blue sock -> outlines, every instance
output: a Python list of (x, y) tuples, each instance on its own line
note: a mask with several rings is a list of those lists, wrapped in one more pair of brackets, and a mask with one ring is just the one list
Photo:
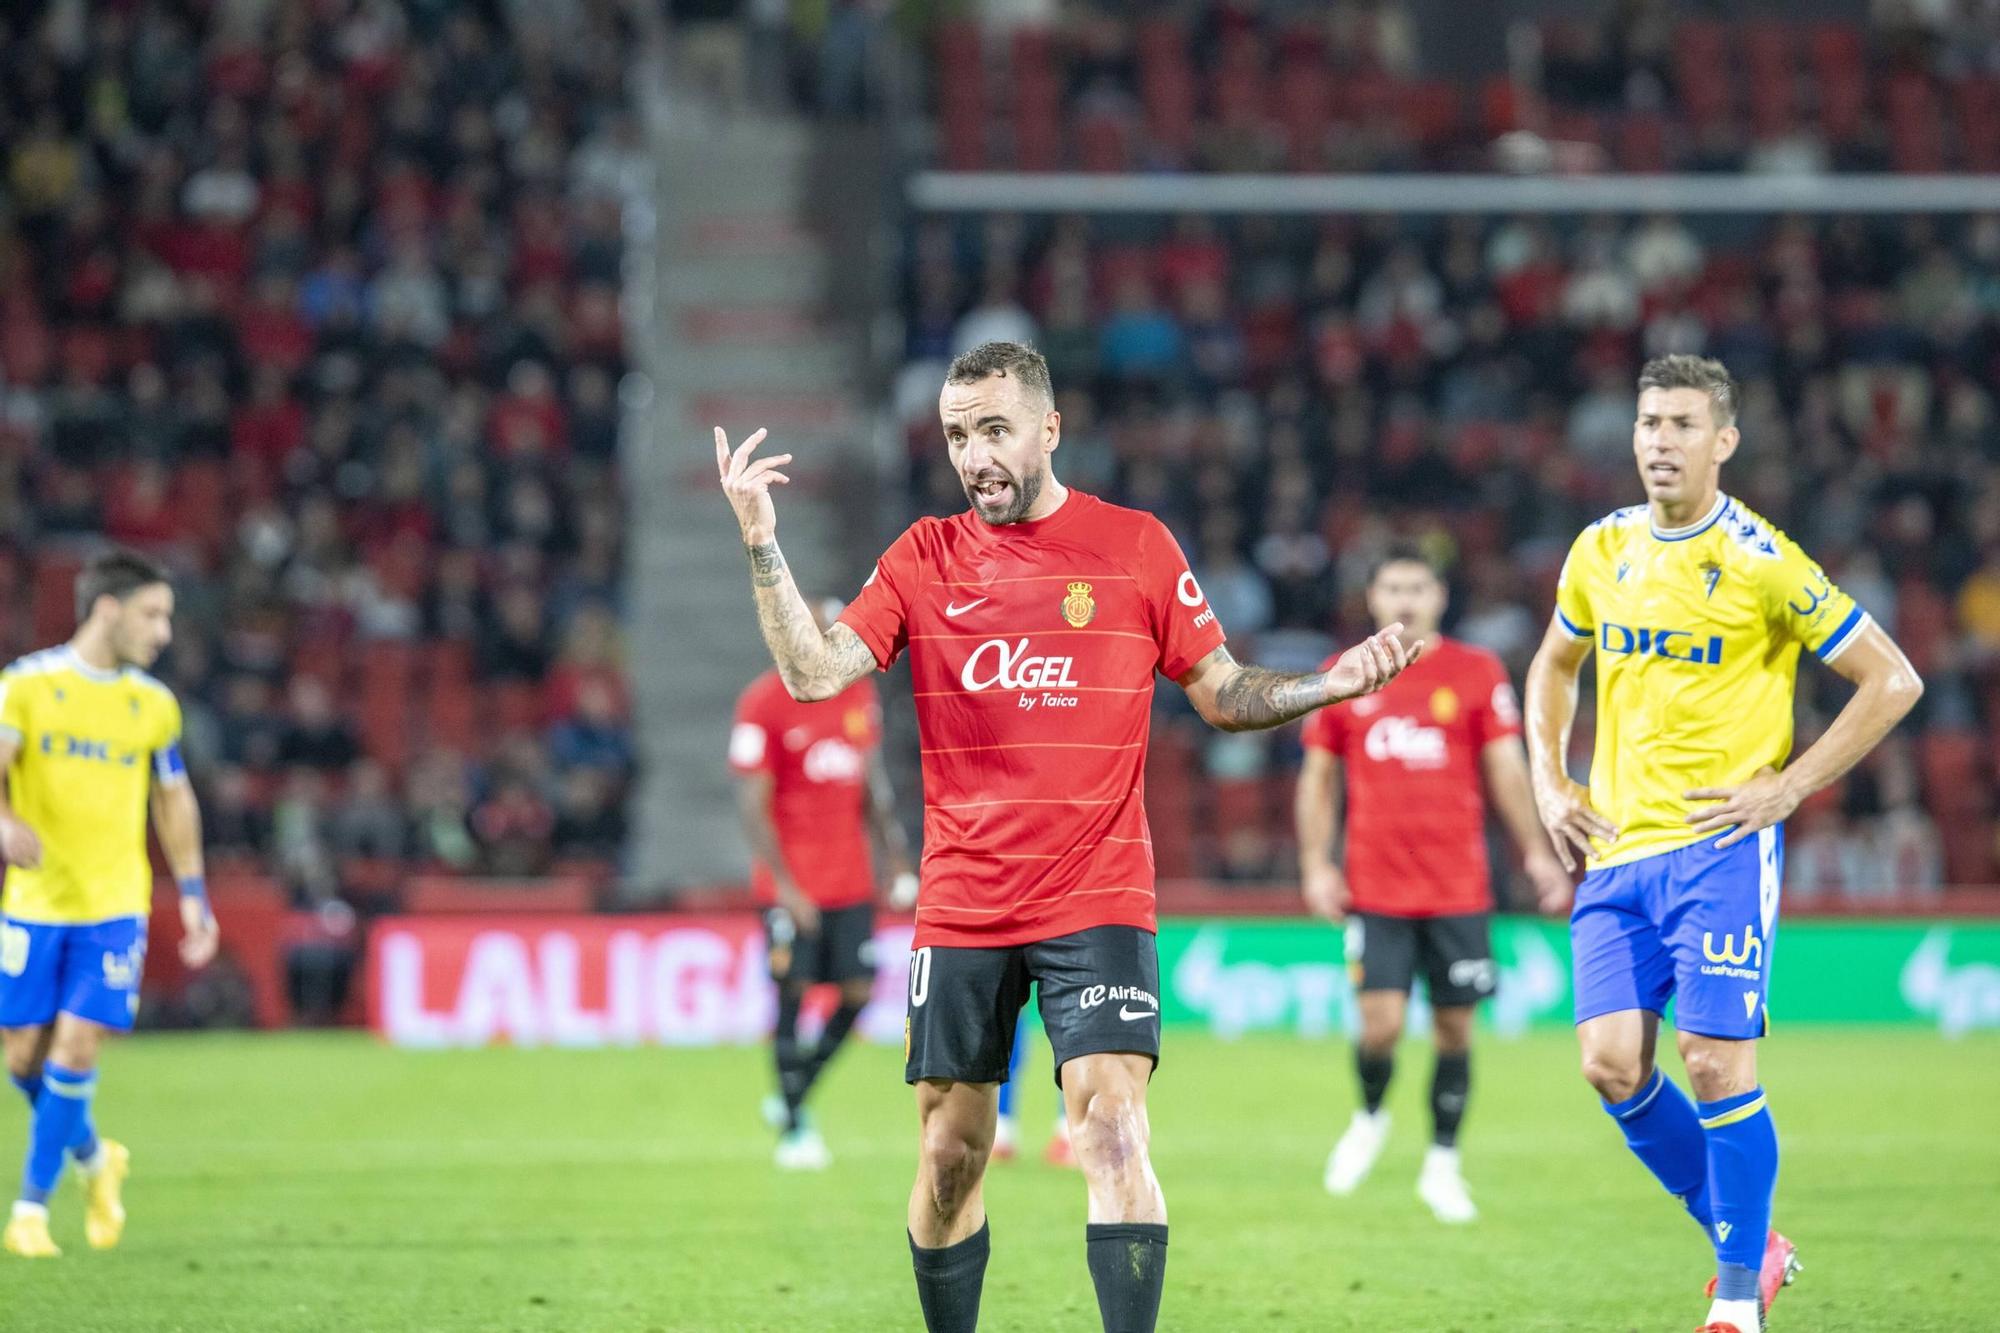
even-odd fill
[(1705, 1231), (1712, 1225), (1709, 1149), (1693, 1102), (1658, 1068), (1635, 1096), (1618, 1103), (1605, 1103), (1605, 1110), (1617, 1120), (1629, 1146), (1666, 1189), (1680, 1200)]
[(87, 1162), (97, 1154), (100, 1145), (94, 1126), (89, 1103), (86, 1102), (83, 1117), (69, 1145), (69, 1152), (79, 1162)]
[(42, 1075), (38, 1072), (27, 1075), (10, 1072), (10, 1080), (26, 1099), (32, 1112), (42, 1089)]
[[(1712, 1229), (1719, 1268), (1718, 1296), (1725, 1299), (1753, 1299), (1757, 1293), (1756, 1282), (1766, 1244), (1779, 1163), (1778, 1137), (1761, 1087), (1731, 1097), (1700, 1103), (1700, 1118), (1706, 1141), (1708, 1179), (1713, 1218)], [(1741, 1286), (1744, 1275), (1731, 1267), (1748, 1272), (1748, 1294), (1732, 1297), (1727, 1291)]]
[(43, 1095), (37, 1101), (31, 1129), (30, 1144), (23, 1175), (21, 1199), (33, 1203), (45, 1203), (60, 1175), (68, 1148), (76, 1139), (79, 1125), (87, 1120), (89, 1101), (95, 1089), (94, 1073), (73, 1071), (51, 1062), (44, 1065)]

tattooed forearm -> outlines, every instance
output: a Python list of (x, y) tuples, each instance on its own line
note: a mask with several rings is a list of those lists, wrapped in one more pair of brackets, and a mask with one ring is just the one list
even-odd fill
[(754, 587), (769, 588), (778, 586), (784, 579), (787, 569), (786, 562), (775, 541), (747, 547)]
[(1323, 673), (1284, 673), (1253, 666), (1239, 666), (1216, 692), (1216, 710), (1220, 724), (1236, 731), (1273, 727), (1297, 718), (1330, 701), (1326, 677)]
[(783, 556), (775, 541), (747, 546), (760, 629), (788, 692), (801, 701), (832, 698), (875, 667), (874, 655), (851, 629), (838, 623), (823, 635), (798, 589)]

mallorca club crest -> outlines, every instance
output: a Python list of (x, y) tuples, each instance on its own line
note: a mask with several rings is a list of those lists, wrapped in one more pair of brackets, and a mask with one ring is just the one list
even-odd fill
[(1078, 581), (1068, 584), (1067, 594), (1061, 606), (1061, 615), (1072, 628), (1082, 629), (1095, 618), (1097, 607), (1091, 595), (1092, 587), (1091, 583)]
[(1459, 714), (1459, 701), (1455, 691), (1448, 687), (1440, 687), (1433, 692), (1429, 700), (1430, 710), (1435, 722), (1441, 725), (1450, 725)]

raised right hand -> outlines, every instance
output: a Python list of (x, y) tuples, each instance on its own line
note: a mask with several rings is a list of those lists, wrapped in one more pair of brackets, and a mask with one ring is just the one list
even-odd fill
[(714, 433), (719, 473), (723, 489), (736, 515), (746, 546), (761, 545), (775, 540), (775, 509), (768, 490), (772, 484), (788, 484), (789, 477), (775, 469), (793, 460), (791, 454), (784, 454), (752, 460), (753, 451), (767, 436), (767, 430), (759, 429), (732, 452), (724, 429), (716, 426)]
[(1350, 903), (1350, 892), (1343, 872), (1336, 866), (1326, 865), (1307, 872), (1302, 879), (1301, 890), (1306, 906), (1311, 913), (1336, 924), (1343, 921)]
[(1572, 871), (1596, 852), (1590, 841), (1594, 838), (1606, 843), (1614, 842), (1619, 834), (1617, 828), (1590, 804), (1588, 789), (1565, 775), (1546, 783), (1536, 782), (1534, 792), (1538, 813), (1563, 868)]
[(38, 836), (26, 823), (17, 818), (0, 819), (0, 857), (7, 864), (26, 869), (38, 868), (41, 860), (42, 851)]

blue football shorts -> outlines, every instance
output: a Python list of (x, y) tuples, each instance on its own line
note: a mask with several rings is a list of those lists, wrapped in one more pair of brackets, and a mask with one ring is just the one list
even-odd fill
[(143, 917), (131, 916), (84, 924), (51, 924), (0, 917), (0, 1027), (29, 1027), (51, 1023), (60, 1011), (112, 1028), (130, 1031), (138, 1009), (148, 927)]
[(1683, 1032), (1724, 1039), (1751, 1039), (1768, 1029), (1767, 990), (1778, 911), (1783, 857), (1783, 826), (1774, 826), (1720, 851), (1713, 846), (1720, 834), (1711, 834), (1696, 843), (1587, 874), (1578, 889), (1571, 921), (1576, 1023), (1628, 1008), (1662, 1013), (1670, 997), (1674, 1000), (1676, 1027)]

